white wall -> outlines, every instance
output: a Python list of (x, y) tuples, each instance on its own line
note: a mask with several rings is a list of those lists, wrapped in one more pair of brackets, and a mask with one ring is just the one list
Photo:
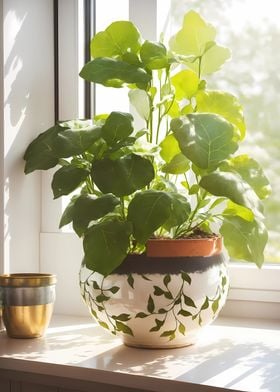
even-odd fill
[(27, 176), (23, 175), (24, 163), (22, 157), (27, 146), (34, 136), (51, 126), (54, 122), (53, 113), (53, 17), (52, 0), (3, 0), (3, 19), (4, 23), (3, 38), (4, 100), (4, 128), (1, 137), (4, 143), (4, 226), (4, 262), (1, 269), (6, 272), (39, 271), (39, 245), (41, 197), (41, 177), (40, 173), (31, 174)]

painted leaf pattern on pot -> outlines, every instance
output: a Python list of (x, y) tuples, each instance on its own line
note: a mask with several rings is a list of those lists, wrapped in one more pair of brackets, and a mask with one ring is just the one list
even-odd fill
[[(172, 341), (177, 338), (188, 335), (189, 327), (189, 323), (195, 323), (199, 329), (206, 323), (205, 312), (210, 313), (213, 320), (216, 317), (225, 300), (228, 288), (228, 281), (226, 270), (221, 268), (218, 277), (218, 283), (214, 295), (207, 295), (199, 301), (191, 296), (191, 287), (194, 282), (194, 278), (188, 273), (182, 270), (180, 274), (162, 274), (156, 285), (149, 276), (133, 274), (124, 275), (123, 283), (120, 283), (119, 275), (115, 275), (116, 281), (112, 284), (111, 276), (103, 277), (100, 281), (100, 274), (90, 272), (86, 279), (80, 282), (82, 296), (89, 307), (92, 315), (98, 322), (103, 327), (115, 335), (122, 334), (134, 337), (135, 333), (134, 329), (136, 320), (143, 321), (146, 325), (147, 333), (157, 334), (161, 340), (168, 341)], [(143, 306), (143, 311), (135, 312), (129, 310), (129, 305), (124, 313), (113, 314), (113, 304), (121, 294), (122, 290), (133, 292), (137, 289), (136, 285), (140, 278), (147, 282), (151, 291), (146, 293), (146, 305)], [(178, 287), (177, 280), (179, 278), (181, 283)], [(162, 306), (164, 300), (166, 305)], [(177, 283), (174, 285), (175, 279)]]

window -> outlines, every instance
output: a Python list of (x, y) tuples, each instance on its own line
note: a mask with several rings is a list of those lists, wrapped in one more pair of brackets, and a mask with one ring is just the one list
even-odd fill
[(279, 87), (280, 81), (279, 77), (280, 57), (277, 49), (279, 45), (280, 31), (278, 16), (277, 2), (270, 0), (263, 2), (257, 2), (253, 0), (238, 0), (234, 1), (210, 0), (206, 2), (195, 0), (171, 0), (170, 17), (172, 29), (178, 29), (183, 14), (188, 10), (195, 9), (207, 20), (217, 27), (219, 42), (232, 50), (232, 59), (218, 72), (209, 79), (210, 88), (223, 89), (237, 95), (243, 104), (247, 126), (247, 142), (243, 149), (249, 151), (251, 155), (262, 164), (270, 180), (273, 191), (271, 197), (265, 201), (269, 239), (265, 257), (268, 263), (280, 263), (280, 213), (278, 196), (280, 191), (278, 178), (280, 170), (278, 132), (278, 112), (280, 96)]
[[(276, 132), (276, 106), (279, 99), (277, 72), (280, 60), (275, 47), (280, 31), (275, 22), (272, 1), (257, 5), (250, 0), (232, 2), (187, 0), (121, 0), (117, 2), (101, 0), (92, 1), (60, 0), (58, 9), (59, 79), (59, 118), (64, 119), (84, 116), (85, 106), (84, 99), (85, 87), (78, 77), (78, 72), (84, 61), (84, 29), (83, 25), (85, 5), (90, 3), (95, 11), (95, 30), (100, 30), (113, 20), (130, 18), (141, 30), (146, 38), (154, 40), (161, 31), (171, 31), (176, 28), (176, 23), (188, 9), (195, 8), (218, 28), (220, 40), (233, 49), (233, 62), (213, 78), (211, 85), (231, 90), (241, 97), (245, 108), (248, 128), (254, 130), (248, 146), (268, 168), (268, 174), (271, 179), (279, 170), (277, 158), (277, 138), (272, 139)], [(12, 117), (6, 114), (5, 121), (18, 119), (12, 129), (23, 131), (25, 136), (6, 144), (6, 169), (10, 176), (6, 176), (6, 185), (10, 177), (10, 204), (12, 211), (7, 207), (7, 213), (12, 221), (13, 232), (6, 233), (13, 238), (6, 254), (11, 256), (14, 271), (38, 269), (42, 271), (52, 271), (57, 273), (59, 279), (56, 311), (60, 313), (77, 314), (88, 314), (78, 295), (78, 273), (82, 255), (82, 242), (71, 232), (59, 232), (58, 224), (62, 206), (61, 201), (53, 201), (50, 189), (50, 175), (46, 173), (23, 178), (21, 164), (14, 170), (13, 163), (22, 156), (24, 146), (41, 130), (53, 124), (53, 10), (53, 1), (49, 0), (27, 9), (15, 1), (3, 2), (10, 7), (4, 15), (6, 22), (17, 23), (18, 28), (12, 37), (19, 46), (11, 46), (10, 51), (14, 56), (5, 66), (18, 74), (13, 87), (25, 86), (26, 69), (34, 69), (34, 73), (28, 76), (28, 87), (16, 102), (14, 96), (11, 105), (17, 104)], [(232, 287), (226, 311), (227, 315), (240, 315), (240, 309), (249, 316), (277, 317), (280, 313), (279, 264), (267, 265), (261, 271), (251, 265), (237, 263), (230, 268)], [(276, 210), (277, 200), (275, 195), (267, 208), (270, 213), (270, 229), (275, 240), (270, 244), (268, 257), (269, 261), (279, 261), (280, 251), (277, 247), (280, 233), (279, 220), (274, 218), (280, 212)], [(127, 110), (128, 104), (124, 91), (114, 90), (112, 109)], [(258, 21), (244, 20), (246, 6), (256, 11), (259, 19), (265, 11), (266, 22), (259, 25)], [(98, 86), (95, 91), (97, 112), (103, 112), (105, 108), (102, 87)], [(28, 63), (34, 51), (41, 52), (42, 42), (46, 48), (42, 63), (37, 58), (35, 65)], [(27, 42), (35, 31), (41, 31), (28, 50)], [(256, 147), (255, 136), (270, 154), (264, 155), (262, 150)], [(48, 77), (42, 80), (39, 70), (45, 63)], [(38, 200), (40, 180), (42, 184), (42, 202)], [(251, 27), (242, 40), (240, 31), (247, 30), (250, 21)], [(274, 192), (277, 196), (277, 181), (273, 181)], [(17, 31), (21, 32), (22, 41), (18, 41)], [(235, 45), (230, 41), (238, 34)], [(34, 84), (44, 89), (31, 89)], [(40, 245), (36, 236), (40, 230)], [(28, 97), (29, 90), (37, 93)], [(35, 12), (39, 12), (40, 18), (35, 18)], [(21, 204), (16, 202), (22, 194)], [(24, 257), (24, 263), (16, 260), (20, 258)], [(17, 53), (22, 63), (16, 61)], [(226, 84), (218, 82), (219, 76)], [(234, 20), (240, 21), (237, 28)], [(27, 29), (32, 24), (33, 32)], [(259, 39), (254, 39), (253, 30)], [(241, 83), (235, 83), (242, 76)], [(269, 8), (271, 12), (271, 21), (268, 12)], [(25, 113), (22, 118), (19, 113)]]

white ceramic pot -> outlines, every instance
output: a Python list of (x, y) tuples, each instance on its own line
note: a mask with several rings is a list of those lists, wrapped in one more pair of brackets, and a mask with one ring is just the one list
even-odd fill
[(206, 256), (170, 257), (149, 257), (145, 255), (129, 255), (123, 264), (111, 274), (105, 278), (100, 274), (93, 272), (82, 266), (80, 273), (80, 285), (82, 295), (91, 313), (101, 326), (115, 334), (121, 336), (125, 345), (152, 348), (174, 348), (194, 344), (202, 328), (214, 320), (225, 303), (229, 284), (225, 257), (221, 250), (216, 248), (214, 254)]

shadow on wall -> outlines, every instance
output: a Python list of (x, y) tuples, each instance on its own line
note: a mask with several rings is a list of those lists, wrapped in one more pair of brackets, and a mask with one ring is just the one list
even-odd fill
[(41, 195), (40, 182), (40, 174), (37, 173), (29, 177), (25, 177), (23, 172), (24, 166), (23, 155), (27, 146), (37, 133), (45, 129), (53, 123), (53, 81), (52, 74), (53, 70), (52, 47), (52, 4), (51, 0), (42, 2), (34, 1), (25, 2), (18, 0), (10, 0), (5, 2), (3, 15), (4, 23), (4, 71), (5, 85), (4, 108), (5, 128), (4, 132), (5, 154), (4, 174), (5, 212), (5, 261), (4, 265), (6, 272), (23, 271), (37, 271), (39, 266), (40, 199)]

